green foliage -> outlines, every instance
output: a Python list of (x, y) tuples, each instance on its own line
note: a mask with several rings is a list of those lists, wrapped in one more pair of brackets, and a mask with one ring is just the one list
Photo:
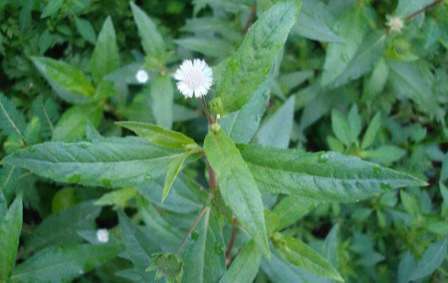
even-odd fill
[[(448, 1), (438, 0), (333, 1), (325, 0), (246, 0), (50, 1), (0, 1), (0, 144), (0, 282), (201, 282), (275, 283), (294, 282), (445, 282), (448, 277), (448, 144), (447, 109), (448, 103)], [(176, 70), (187, 59), (203, 59), (213, 71), (213, 82), (205, 97), (182, 98)], [(184, 81), (190, 88), (202, 85), (201, 71), (188, 73)]]

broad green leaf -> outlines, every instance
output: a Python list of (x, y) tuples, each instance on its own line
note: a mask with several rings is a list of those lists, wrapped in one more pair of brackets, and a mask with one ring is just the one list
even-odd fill
[(248, 143), (251, 141), (259, 127), (264, 112), (265, 112), (269, 97), (268, 89), (270, 84), (265, 83), (259, 88), (246, 105), (243, 106), (239, 111), (231, 113), (223, 117), (220, 121), (220, 125), (233, 140), (238, 143)]
[(349, 123), (345, 116), (340, 112), (336, 110), (333, 110), (331, 114), (331, 123), (333, 131), (336, 136), (344, 145), (349, 146), (351, 145), (353, 141)]
[(0, 282), (7, 282), (10, 275), (14, 267), (16, 261), (16, 257), (19, 246), (19, 240), (22, 228), (22, 200), (19, 196), (11, 205), (8, 211), (4, 216), (0, 215)]
[(269, 119), (263, 123), (261, 127), (256, 136), (257, 143), (263, 145), (270, 146), (278, 148), (287, 148), (290, 140), (293, 124), (294, 115), (295, 97), (291, 96)]
[(283, 236), (278, 233), (274, 235), (273, 241), (274, 245), (278, 250), (282, 257), (294, 265), (314, 274), (341, 282), (345, 281), (338, 272), (333, 267), (330, 263), (317, 252), (300, 240), (289, 236)]
[(112, 205), (117, 208), (124, 208), (129, 200), (133, 198), (137, 195), (137, 190), (133, 188), (122, 188), (124, 189), (115, 190), (106, 194), (102, 195), (96, 202), (95, 200), (95, 205), (104, 206)]
[(161, 35), (158, 31), (155, 24), (153, 22), (147, 15), (144, 11), (132, 2), (130, 3), (134, 19), (137, 26), (138, 30), (142, 43), (143, 49), (147, 55), (157, 57), (164, 52), (165, 48), (165, 44), (163, 39)]
[(76, 28), (82, 37), (87, 41), (93, 44), (95, 44), (96, 40), (96, 35), (95, 31), (93, 27), (89, 21), (78, 17), (75, 17), (75, 22)]
[(123, 238), (123, 242), (126, 258), (130, 260), (133, 264), (134, 271), (134, 275), (142, 282), (152, 282), (153, 275), (144, 271), (151, 264), (150, 255), (154, 249), (151, 242), (147, 237), (147, 234), (144, 233), (140, 227), (132, 223), (128, 217), (122, 213), (119, 213), (119, 225)]
[(191, 138), (179, 132), (162, 128), (158, 126), (151, 124), (139, 122), (124, 121), (115, 123), (120, 126), (130, 130), (134, 132), (139, 136), (147, 140), (151, 143), (161, 146), (169, 148), (178, 149), (185, 149), (196, 145), (195, 141)]
[(82, 244), (78, 245), (59, 247), (50, 247), (37, 253), (16, 267), (11, 278), (11, 283), (22, 282), (65, 282), (70, 281), (89, 272), (94, 269), (108, 262), (117, 256), (121, 249), (120, 245), (114, 244), (104, 244), (98, 245)]
[(293, 31), (304, 37), (314, 40), (325, 42), (341, 42), (342, 40), (334, 31), (332, 27), (332, 16), (328, 8), (322, 1), (318, 0), (303, 0), (303, 5), (302, 10), (299, 16), (297, 23), (293, 29)]
[(420, 109), (434, 117), (439, 108), (432, 89), (433, 81), (432, 75), (427, 65), (423, 64), (417, 64), (394, 61), (389, 61), (388, 65), (390, 68), (390, 73), (389, 80), (398, 96), (412, 99)]
[(395, 15), (403, 17), (407, 16), (417, 11), (434, 2), (434, 0), (399, 0), (398, 3), (397, 7), (394, 13)]
[(41, 123), (41, 129), (42, 137), (46, 138), (52, 136), (54, 130), (54, 126), (59, 119), (60, 114), (59, 113), (59, 105), (55, 101), (55, 100), (50, 97), (45, 99), (43, 96), (39, 96), (33, 101), (32, 108), (32, 112), (34, 116), (38, 117)]
[(187, 152), (172, 160), (168, 166), (164, 184), (162, 192), (162, 203), (167, 198), (172, 187), (177, 177), (181, 171), (186, 159), (190, 156), (191, 153)]
[(164, 174), (169, 163), (181, 153), (152, 145), (141, 139), (135, 138), (112, 138), (91, 142), (66, 143), (58, 142), (48, 142), (30, 147), (10, 155), (4, 159), (4, 163), (27, 169), (38, 175), (61, 182), (90, 186), (113, 187), (133, 186), (147, 182)]
[(260, 15), (259, 19), (252, 25), (238, 50), (229, 58), (220, 64), (214, 71), (217, 75), (216, 96), (211, 103), (214, 111), (222, 114), (232, 112), (240, 109), (250, 98), (268, 76), (274, 61), (285, 44), (288, 34), (295, 22), (299, 12), (299, 6), (297, 1), (287, 1), (278, 3), (264, 13)]
[(45, 7), (41, 15), (41, 19), (52, 16), (57, 13), (60, 10), (64, 3), (64, 0), (52, 0), (54, 1), (49, 1)]
[(324, 70), (322, 76), (322, 85), (327, 86), (336, 87), (344, 84), (351, 80), (359, 77), (370, 70), (375, 62), (380, 59), (384, 46), (385, 35), (381, 34), (371, 33), (367, 34), (368, 29), (365, 21), (363, 17), (363, 10), (357, 8), (354, 10), (347, 11), (345, 15), (336, 23), (335, 28), (338, 34), (344, 40), (341, 42), (330, 43), (328, 47), (325, 61)]
[(94, 125), (96, 128), (100, 123), (103, 116), (102, 109), (96, 105), (84, 105), (82, 106), (73, 106), (66, 111), (61, 117), (55, 126), (53, 130), (52, 140), (55, 141), (66, 141), (64, 142), (78, 141), (85, 137), (85, 130), (87, 125), (90, 124)]
[(62, 98), (68, 102), (78, 104), (83, 104), (89, 101), (95, 90), (91, 83), (85, 75), (80, 70), (73, 66), (66, 63), (49, 58), (41, 57), (32, 57), (32, 60), (37, 69), (48, 82), (56, 93)]
[(375, 140), (377, 134), (381, 127), (381, 114), (377, 113), (373, 118), (370, 123), (364, 135), (362, 140), (361, 147), (363, 149), (365, 149), (371, 146)]
[(444, 260), (447, 256), (448, 246), (448, 237), (430, 245), (428, 249), (427, 249), (419, 260), (409, 279), (415, 281), (422, 279), (430, 275), (442, 264)]
[(224, 242), (221, 230), (215, 211), (209, 211), (204, 216), (195, 231), (193, 232), (196, 236), (190, 240), (190, 243), (187, 247), (183, 256), (184, 262), (184, 273), (182, 283), (197, 283), (218, 282), (224, 273), (225, 269), (224, 252)]
[(100, 214), (101, 208), (95, 205), (91, 202), (85, 202), (66, 209), (59, 213), (48, 216), (32, 233), (25, 243), (25, 249), (27, 252), (31, 251), (35, 251), (51, 245), (72, 244), (79, 243), (81, 240), (77, 234), (78, 231), (93, 229), (95, 228), (95, 220), (98, 216)]
[(18, 111), (13, 102), (8, 98), (0, 91), (0, 129), (7, 135), (17, 135), (22, 138), (24, 137), (24, 133), (26, 125), (24, 117), (22, 113)]
[(109, 16), (104, 23), (102, 29), (99, 34), (96, 43), (95, 48), (93, 52), (90, 64), (91, 64), (91, 71), (94, 79), (97, 82), (101, 81), (102, 78), (116, 69), (120, 66), (120, 61), (118, 48), (116, 38), (115, 32), (112, 21)]
[(232, 263), (230, 267), (219, 282), (222, 283), (231, 283), (235, 282), (244, 283), (249, 283), (253, 282), (258, 272), (261, 263), (262, 255), (255, 242), (253, 241), (249, 241), (242, 247), (239, 253)]
[(425, 182), (407, 174), (383, 167), (373, 163), (367, 162), (355, 157), (351, 157), (332, 152), (306, 153), (293, 150), (283, 150), (250, 145), (240, 145), (239, 148), (242, 156), (247, 163), (258, 185), (261, 192), (280, 193), (306, 197), (321, 201), (353, 202), (380, 194), (391, 189), (412, 186), (426, 186)]
[(294, 196), (290, 195), (292, 196), (287, 196), (280, 200), (279, 202), (270, 213), (267, 214), (268, 229), (271, 234), (278, 231), (282, 230), (287, 227), (295, 223), (313, 209), (318, 206), (319, 202), (312, 199), (301, 197)]
[(204, 146), (206, 155), (211, 166), (216, 173), (219, 189), (226, 205), (230, 207), (241, 225), (255, 241), (259, 247), (265, 254), (269, 254), (269, 250), (263, 210), (263, 205), (260, 192), (258, 190), (257, 185), (252, 175), (238, 150), (231, 139), (227, 136), (223, 130), (219, 130), (215, 132), (209, 132), (205, 139)]
[(158, 125), (165, 128), (169, 129), (172, 127), (173, 117), (173, 102), (174, 92), (172, 83), (172, 79), (168, 76), (158, 76), (151, 81), (150, 86), (150, 92), (152, 100), (152, 112)]

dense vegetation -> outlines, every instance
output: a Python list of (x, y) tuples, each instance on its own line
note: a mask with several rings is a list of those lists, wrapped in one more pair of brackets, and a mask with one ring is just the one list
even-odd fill
[[(126, 0), (1, 0), (0, 5), (0, 157), (0, 282), (295, 282), (446, 282), (448, 278), (448, 126), (448, 0), (150, 0), (130, 2)], [(186, 71), (178, 66), (197, 57), (213, 68), (213, 86), (194, 92), (187, 87), (200, 85), (208, 67), (198, 60)], [(205, 97), (185, 98), (192, 95), (208, 93)]]

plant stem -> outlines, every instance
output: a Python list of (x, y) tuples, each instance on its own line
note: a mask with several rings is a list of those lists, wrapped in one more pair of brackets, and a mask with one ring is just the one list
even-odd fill
[(247, 33), (247, 32), (254, 21), (255, 21), (256, 17), (256, 6), (255, 4), (251, 6), (251, 11), (248, 19), (243, 29), (243, 33)]
[(186, 244), (188, 239), (197, 226), (204, 215), (209, 211), (209, 207), (208, 206), (204, 206), (194, 220), (188, 231), (184, 237), (177, 251), (177, 254), (180, 255)]
[(203, 112), (206, 117), (208, 121), (208, 124), (211, 125), (215, 123), (216, 122), (215, 119), (210, 113), (208, 109), (207, 103), (204, 97), (201, 97), (201, 101)]
[(405, 21), (410, 21), (420, 14), (430, 9), (443, 2), (443, 0), (436, 0), (431, 3), (425, 6), (413, 13), (405, 17)]
[(232, 221), (232, 226), (231, 237), (228, 242), (225, 254), (225, 260), (226, 266), (229, 266), (231, 264), (232, 260), (232, 255), (231, 253), (237, 236), (238, 230), (238, 224), (235, 218), (233, 218)]

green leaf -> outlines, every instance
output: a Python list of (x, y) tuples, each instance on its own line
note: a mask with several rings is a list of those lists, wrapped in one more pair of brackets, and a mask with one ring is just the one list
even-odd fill
[(133, 263), (135, 271), (135, 275), (138, 276), (141, 282), (151, 282), (153, 276), (144, 270), (151, 264), (150, 255), (152, 252), (153, 248), (150, 241), (147, 236), (140, 228), (140, 227), (132, 223), (127, 216), (122, 213), (119, 213), (119, 226), (123, 237), (123, 241), (126, 257), (128, 259)]
[(220, 125), (233, 140), (238, 143), (248, 143), (251, 141), (259, 127), (264, 112), (265, 112), (269, 97), (268, 89), (269, 84), (265, 83), (258, 89), (247, 104), (242, 107), (239, 111), (231, 113), (223, 117), (220, 121)]
[(81, 106), (73, 106), (66, 111), (61, 117), (55, 126), (53, 131), (52, 140), (55, 141), (64, 141), (69, 142), (74, 141), (78, 141), (85, 137), (85, 130), (87, 125), (90, 124), (94, 125), (95, 127), (99, 126), (103, 116), (102, 108), (95, 105), (85, 105)]
[(169, 148), (178, 149), (184, 149), (192, 147), (196, 145), (195, 141), (189, 137), (179, 132), (174, 131), (162, 128), (158, 126), (152, 124), (137, 122), (124, 121), (115, 123), (120, 126), (130, 130), (134, 132), (139, 136), (147, 140), (151, 143), (161, 146)]
[(165, 44), (163, 39), (161, 35), (158, 31), (155, 24), (153, 22), (147, 15), (144, 11), (132, 2), (130, 4), (135, 22), (137, 26), (138, 30), (142, 43), (143, 48), (146, 54), (150, 56), (158, 57), (164, 52), (165, 48)]
[(219, 113), (228, 113), (238, 110), (246, 103), (268, 76), (274, 61), (285, 44), (288, 34), (297, 19), (299, 11), (299, 6), (296, 1), (286, 1), (277, 4), (262, 14), (256, 22), (252, 25), (239, 49), (229, 58), (220, 64), (214, 71), (217, 75), (216, 96), (211, 102), (213, 110)]
[(243, 227), (255, 241), (259, 247), (265, 254), (269, 254), (269, 250), (263, 210), (263, 205), (260, 193), (253, 177), (247, 166), (233, 142), (225, 133), (222, 129), (216, 132), (209, 132), (205, 139), (204, 146), (205, 152), (212, 168), (216, 173), (219, 189), (226, 205), (230, 207)]
[(317, 40), (323, 42), (340, 42), (343, 40), (333, 31), (332, 24), (332, 16), (328, 8), (325, 4), (318, 0), (303, 0), (303, 6), (296, 25), (293, 30), (295, 32), (302, 36), (313, 40)]
[(389, 79), (397, 95), (412, 99), (420, 109), (433, 116), (436, 114), (439, 108), (436, 99), (434, 99), (434, 94), (432, 90), (433, 81), (431, 72), (427, 65), (393, 61), (389, 61), (388, 65), (390, 68), (390, 75)]
[(341, 282), (345, 281), (338, 272), (333, 267), (329, 262), (318, 253), (300, 240), (289, 236), (283, 236), (278, 233), (274, 235), (273, 241), (274, 245), (278, 250), (282, 257), (294, 265), (317, 275), (321, 276)]
[(248, 164), (261, 192), (280, 193), (306, 197), (321, 201), (353, 202), (374, 196), (391, 189), (410, 186), (426, 186), (425, 182), (407, 174), (383, 167), (373, 163), (367, 162), (355, 157), (351, 157), (332, 152), (306, 153), (293, 150), (283, 150), (250, 145), (239, 145), (242, 156)]
[(330, 43), (328, 47), (325, 61), (324, 70), (322, 76), (322, 85), (327, 86), (335, 87), (343, 85), (349, 81), (358, 78), (370, 70), (379, 59), (384, 49), (385, 35), (380, 33), (368, 33), (366, 22), (363, 17), (363, 9), (355, 9), (347, 12), (339, 21), (335, 27), (338, 33), (343, 40), (342, 42)]
[(257, 134), (256, 139), (258, 144), (280, 148), (288, 148), (289, 143), (293, 126), (295, 100), (295, 96), (291, 96), (271, 117), (264, 122)]
[(158, 76), (151, 81), (150, 88), (150, 92), (152, 100), (152, 112), (155, 118), (158, 125), (168, 129), (172, 128), (173, 116), (173, 102), (174, 92), (171, 78), (168, 76)]
[(82, 37), (87, 41), (93, 44), (95, 44), (96, 40), (96, 35), (95, 31), (93, 27), (89, 21), (78, 17), (75, 17), (75, 22), (76, 28)]
[(10, 275), (14, 267), (16, 261), (16, 257), (19, 246), (19, 240), (22, 228), (22, 200), (19, 196), (12, 204), (7, 212), (4, 216), (0, 215), (0, 282), (7, 282)]
[(83, 244), (63, 247), (50, 247), (39, 252), (28, 259), (16, 267), (11, 278), (11, 282), (66, 282), (83, 275), (115, 258), (122, 248), (116, 244), (106, 244), (96, 245)]
[(106, 75), (117, 69), (120, 65), (120, 61), (118, 48), (116, 38), (115, 32), (112, 21), (109, 16), (105, 21), (103, 25), (102, 29), (99, 34), (92, 56), (91, 61), (91, 70), (94, 80), (98, 82)]
[(315, 201), (315, 200), (302, 197), (293, 196), (287, 196), (282, 199), (267, 216), (267, 221), (270, 234), (282, 230), (287, 227), (295, 223), (313, 209), (318, 206), (319, 202)]
[(60, 10), (64, 3), (64, 0), (54, 0), (48, 2), (43, 11), (41, 17), (41, 19), (55, 15)]
[(191, 239), (183, 256), (184, 262), (184, 273), (182, 283), (197, 283), (218, 282), (224, 273), (225, 272), (224, 249), (224, 241), (220, 225), (218, 223), (218, 219), (215, 211), (208, 211), (204, 216), (194, 232), (195, 238)]
[(222, 283), (231, 283), (235, 282), (244, 283), (248, 283), (253, 282), (258, 272), (261, 263), (262, 255), (255, 242), (253, 241), (249, 241), (242, 247), (237, 257), (235, 258), (230, 267), (219, 282)]
[(48, 82), (56, 93), (65, 100), (70, 103), (83, 104), (90, 101), (90, 97), (94, 95), (95, 90), (88, 78), (78, 69), (73, 66), (63, 62), (48, 58), (42, 57), (32, 57), (32, 60), (37, 69)]
[(188, 152), (187, 152), (172, 160), (168, 166), (164, 184), (162, 192), (162, 202), (167, 198), (176, 178), (179, 174), (181, 171), (186, 159), (192, 154)]
[(412, 281), (416, 281), (428, 276), (432, 274), (437, 268), (441, 266), (443, 262), (447, 255), (448, 247), (448, 237), (444, 238), (444, 239), (430, 245), (421, 258), (417, 263), (417, 264), (409, 279)]
[(53, 133), (55, 124), (59, 119), (59, 105), (55, 102), (56, 101), (49, 96), (46, 100), (43, 96), (39, 96), (33, 101), (32, 108), (32, 112), (34, 116), (38, 117), (41, 123), (41, 133), (44, 138), (51, 137)]
[(332, 126), (333, 131), (336, 136), (344, 145), (349, 146), (352, 144), (352, 136), (349, 123), (342, 113), (336, 110), (333, 110), (331, 114), (331, 118)]
[(48, 216), (32, 233), (25, 243), (25, 250), (28, 252), (38, 250), (51, 245), (72, 244), (80, 242), (80, 238), (77, 234), (79, 231), (93, 229), (95, 228), (95, 220), (101, 212), (101, 208), (95, 205), (91, 202), (84, 202), (66, 209), (59, 213)]
[(351, 141), (354, 142), (358, 143), (358, 138), (361, 131), (362, 125), (362, 121), (358, 111), (358, 109), (356, 105), (354, 105), (351, 109), (348, 116), (348, 123), (350, 127), (350, 129)]
[(22, 113), (18, 111), (13, 102), (8, 98), (0, 91), (0, 129), (7, 135), (17, 135), (22, 138), (23, 138), (24, 131), (26, 126), (25, 119)]
[(61, 182), (90, 186), (113, 187), (133, 186), (145, 183), (164, 174), (169, 163), (181, 153), (152, 145), (141, 139), (135, 138), (112, 138), (89, 142), (68, 143), (56, 142), (48, 142), (30, 147), (10, 155), (3, 161), (8, 164), (27, 169), (38, 175)]
[(95, 200), (95, 205), (103, 206), (107, 206), (111, 205), (115, 207), (122, 208), (124, 208), (129, 200), (133, 198), (138, 194), (136, 190), (133, 188), (124, 188), (122, 189), (116, 190), (103, 195), (96, 202)]
[(371, 121), (364, 135), (362, 140), (361, 147), (363, 149), (365, 149), (371, 146), (375, 140), (375, 138), (377, 134), (381, 127), (381, 114), (377, 113)]

